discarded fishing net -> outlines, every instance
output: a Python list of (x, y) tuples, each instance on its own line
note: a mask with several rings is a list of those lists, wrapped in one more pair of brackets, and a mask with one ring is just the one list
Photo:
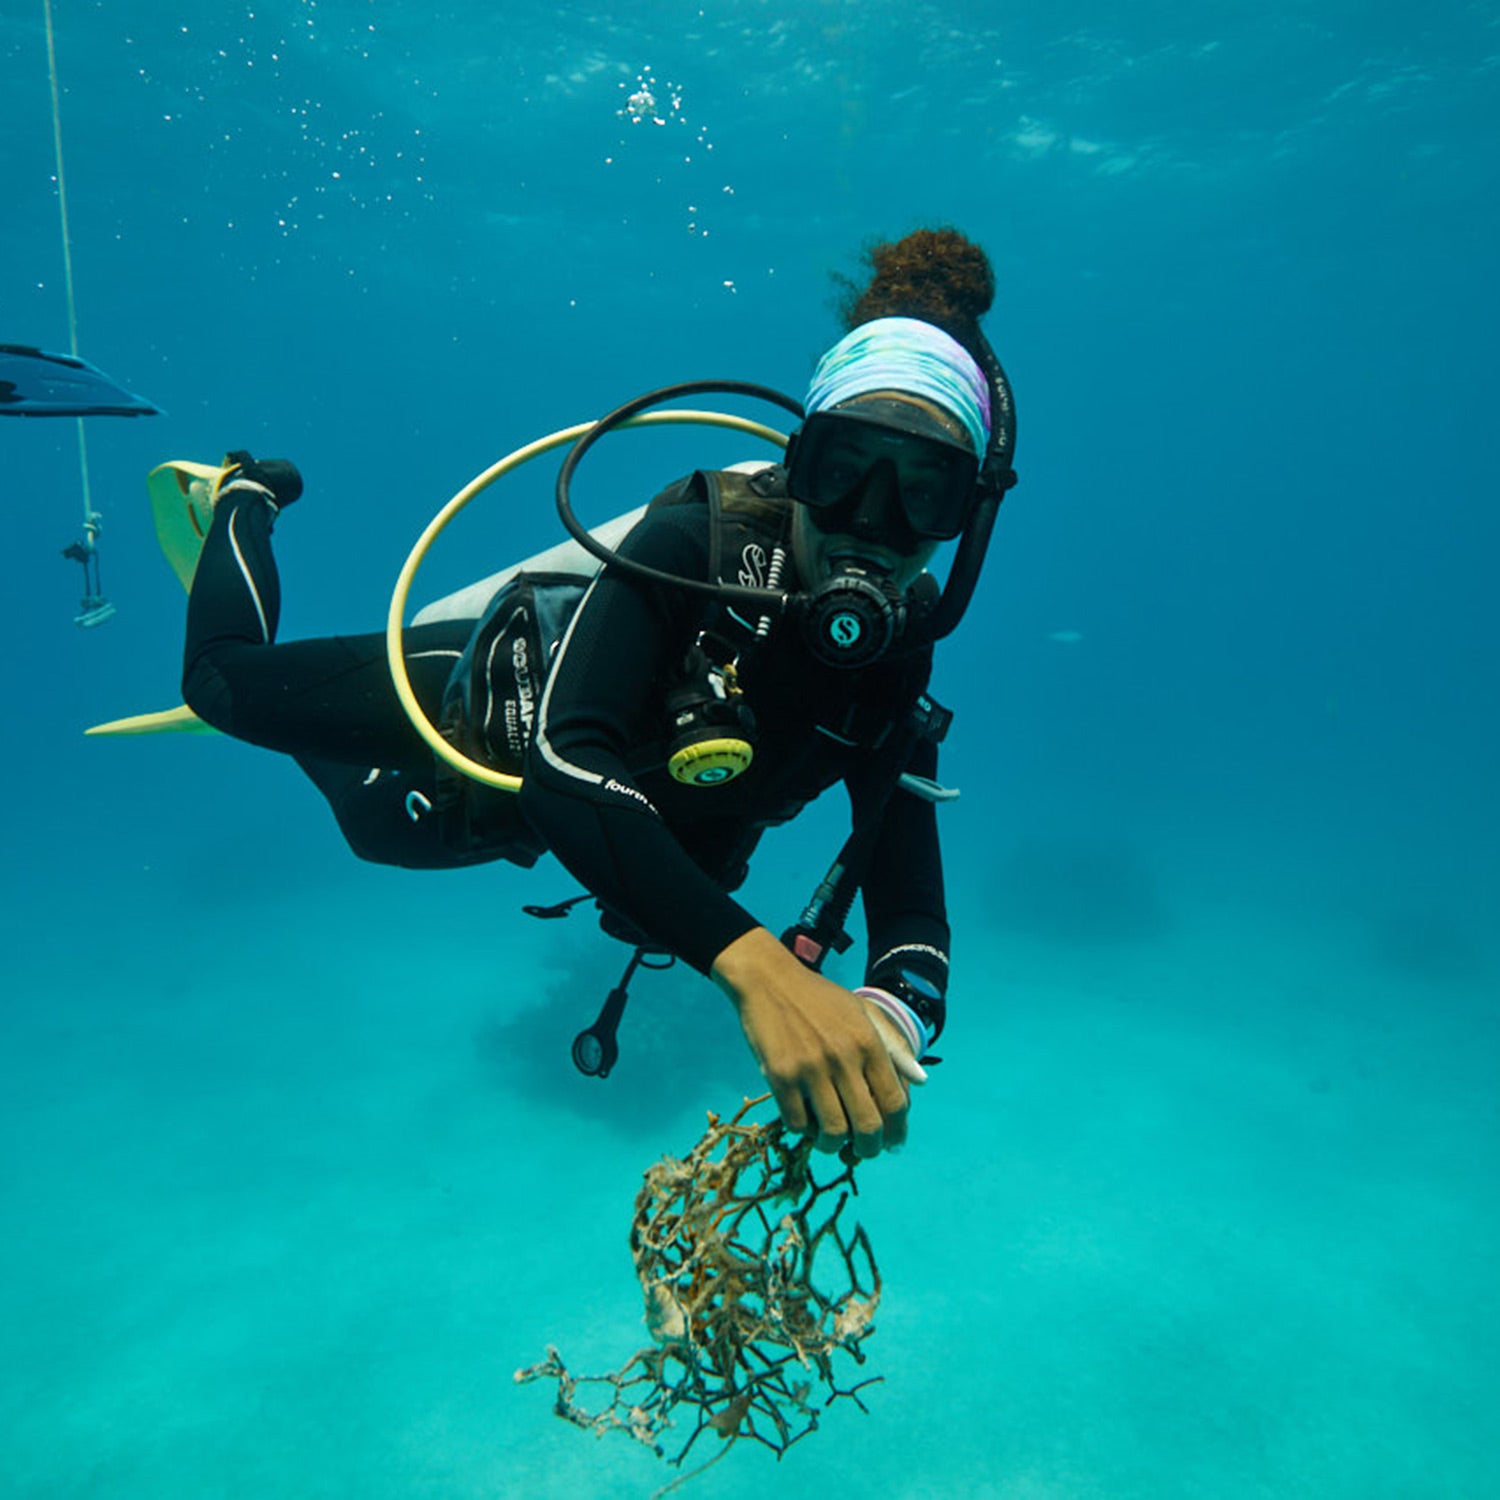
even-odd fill
[[(744, 1117), (765, 1097), (747, 1102), (729, 1122), (710, 1112), (707, 1131), (684, 1160), (666, 1156), (648, 1170), (636, 1202), (629, 1243), (645, 1300), (645, 1319), (653, 1340), (611, 1375), (574, 1375), (552, 1345), (544, 1362), (516, 1372), (516, 1382), (557, 1379), (556, 1414), (597, 1434), (619, 1429), (666, 1457), (665, 1432), (678, 1426), (687, 1438), (670, 1462), (679, 1466), (706, 1429), (728, 1443), (710, 1462), (715, 1462), (743, 1435), (782, 1453), (817, 1427), (820, 1409), (845, 1396), (867, 1411), (857, 1393), (879, 1376), (840, 1387), (834, 1357), (845, 1353), (861, 1365), (882, 1289), (879, 1273), (863, 1227), (846, 1231), (839, 1218), (855, 1187), (852, 1161), (823, 1184), (813, 1177), (811, 1139), (787, 1136), (781, 1123), (751, 1124)], [(591, 1412), (577, 1398), (581, 1387), (595, 1387), (607, 1403)], [(815, 1260), (819, 1275), (833, 1278), (821, 1288), (814, 1283)]]

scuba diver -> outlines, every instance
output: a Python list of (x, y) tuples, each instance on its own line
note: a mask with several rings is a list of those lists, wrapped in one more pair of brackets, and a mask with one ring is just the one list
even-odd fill
[[(231, 452), (215, 484), (212, 520), (189, 592), (183, 699), (207, 725), (294, 758), (326, 797), (351, 848), (364, 859), (415, 868), (448, 868), (504, 858), (527, 867), (551, 851), (598, 903), (603, 930), (638, 946), (627, 977), (648, 952), (679, 956), (726, 992), (788, 1128), (867, 1158), (906, 1139), (909, 1086), (927, 1081), (922, 1061), (944, 1024), (950, 948), (935, 805), (950, 796), (937, 782), (937, 747), (951, 717), (926, 694), (935, 641), (955, 626), (972, 591), (1001, 497), (1013, 481), (1014, 414), (1009, 385), (977, 321), (993, 302), (993, 274), (983, 250), (952, 229), (922, 230), (869, 252), (873, 275), (843, 310), (849, 332), (820, 359), (784, 461), (693, 474), (661, 492), (614, 549), (587, 537), (566, 508), (567, 481), (587, 442), (663, 392), (620, 409), (579, 442), (559, 478), (559, 507), (575, 536), (605, 561), (588, 576), (523, 572), (503, 584), (481, 616), (410, 625), (401, 642), (412, 694), (445, 738), (482, 763), (522, 773), (519, 796), (451, 772), (416, 733), (394, 690), (382, 634), (277, 643), (280, 593), (270, 542), (278, 516), (303, 490), (294, 465)], [(761, 835), (840, 781), (850, 795), (854, 831), (801, 922), (780, 939), (733, 898)], [(850, 991), (817, 972), (826, 951), (849, 945), (840, 924), (859, 887), (869, 943), (863, 985)], [(959, 542), (943, 589), (924, 569), (939, 543)], [(611, 1062), (617, 1010), (593, 1044), (604, 1044)]]

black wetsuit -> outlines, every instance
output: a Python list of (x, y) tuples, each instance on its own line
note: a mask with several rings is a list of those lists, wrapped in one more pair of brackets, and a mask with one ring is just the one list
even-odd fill
[[(930, 652), (911, 653), (855, 672), (819, 665), (787, 621), (740, 657), (739, 682), (757, 725), (754, 763), (737, 779), (712, 789), (680, 785), (666, 772), (665, 697), (701, 629), (722, 643), (750, 645), (754, 625), (686, 590), (650, 584), (608, 567), (590, 585), (557, 646), (533, 711), (520, 797), (461, 782), (470, 824), (490, 827), (491, 843), (455, 848), (451, 822), (433, 812), (452, 802), (454, 777), (435, 775), (432, 752), (411, 727), (391, 686), (381, 634), (274, 644), (280, 593), (269, 542), (273, 511), (263, 498), (232, 490), (220, 501), (190, 596), (183, 692), (198, 716), (237, 738), (293, 755), (324, 793), (356, 854), (380, 862), (435, 869), (505, 856), (526, 864), (548, 848), (604, 906), (705, 973), (725, 945), (759, 924), (731, 896), (765, 827), (788, 820), (818, 794), (842, 780), (856, 808), (877, 793), (869, 774), (876, 747), (904, 718), (930, 672)], [(876, 981), (903, 967), (945, 992), (949, 938), (933, 804), (899, 789), (886, 805), (863, 890), (870, 944), (867, 974)], [(665, 491), (621, 546), (622, 555), (688, 577), (742, 579), (765, 566), (764, 526), (711, 524), (700, 476)], [(404, 637), (413, 691), (434, 722), (476, 622), (460, 620), (410, 628)], [(919, 776), (936, 774), (936, 746), (922, 742), (908, 765)]]

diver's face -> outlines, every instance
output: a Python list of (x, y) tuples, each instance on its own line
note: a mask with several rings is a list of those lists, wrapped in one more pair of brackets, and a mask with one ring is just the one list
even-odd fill
[[(814, 587), (850, 564), (883, 574), (903, 590), (918, 577), (936, 549), (935, 537), (951, 536), (955, 495), (954, 446), (970, 449), (966, 431), (952, 414), (923, 397), (890, 389), (859, 395), (835, 410), (863, 409), (864, 421), (824, 422), (816, 439), (806, 435), (791, 468), (792, 483), (808, 486), (805, 497), (794, 491), (793, 550), (805, 586)], [(960, 503), (971, 497), (970, 481), (961, 480)], [(934, 425), (942, 438), (933, 444)]]
[(920, 574), (936, 549), (936, 542), (915, 541), (911, 550), (903, 549), (860, 525), (856, 516), (854, 527), (847, 531), (825, 531), (817, 522), (824, 517), (801, 503), (795, 503), (792, 530), (792, 548), (799, 574), (805, 586), (814, 587), (851, 565), (888, 577), (895, 586), (904, 591)]
[(906, 521), (901, 496), (940, 490), (948, 478), (947, 470), (930, 458), (931, 449), (890, 427), (850, 421), (819, 449), (816, 476), (831, 492), (848, 498), (830, 507), (815, 508), (798, 501), (793, 519), (793, 552), (805, 583), (814, 587), (844, 566), (853, 564), (881, 573), (902, 589), (917, 578), (937, 545), (916, 535)]

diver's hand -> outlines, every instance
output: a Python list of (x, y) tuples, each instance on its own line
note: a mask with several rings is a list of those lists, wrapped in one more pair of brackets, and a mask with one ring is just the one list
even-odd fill
[(295, 464), (285, 459), (271, 459), (255, 460), (247, 450), (236, 450), (225, 454), (224, 466), (237, 468), (237, 473), (230, 475), (223, 488), (228, 488), (238, 481), (245, 480), (267, 491), (277, 509), (283, 509), (297, 500), (303, 492), (303, 480)]
[(798, 1132), (817, 1131), (817, 1148), (833, 1152), (851, 1140), (857, 1157), (872, 1157), (906, 1139), (908, 1094), (892, 1060), (891, 1045), (880, 1028), (889, 1018), (872, 1019), (871, 1004), (806, 967), (765, 928), (753, 929), (727, 946), (714, 961), (713, 977), (735, 1003), (741, 1026), (771, 1088), (785, 1125)]

